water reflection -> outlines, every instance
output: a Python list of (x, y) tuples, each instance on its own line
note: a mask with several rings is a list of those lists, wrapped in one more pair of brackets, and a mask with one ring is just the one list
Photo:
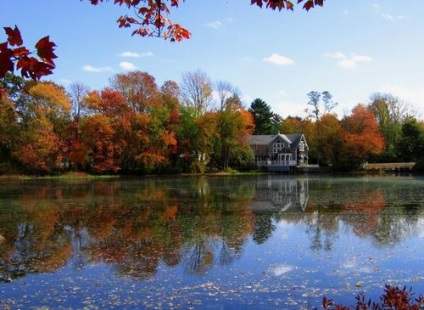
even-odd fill
[(113, 266), (117, 273), (135, 279), (148, 279), (155, 275), (161, 262), (171, 268), (181, 265), (188, 274), (204, 274), (213, 268), (230, 265), (242, 257), (248, 243), (264, 244), (271, 238), (278, 225), (283, 223), (303, 226), (312, 252), (332, 251), (340, 235), (346, 233), (343, 229), (351, 230), (359, 238), (372, 238), (375, 247), (393, 246), (411, 236), (415, 236), (424, 222), (423, 201), (424, 193), (420, 182), (413, 179), (400, 181), (356, 179), (296, 178), (277, 176), (231, 177), (130, 180), (126, 181), (32, 182), (17, 184), (2, 184), (0, 191), (0, 280), (8, 282), (28, 274), (53, 272), (69, 263), (78, 269), (90, 264), (103, 263)]

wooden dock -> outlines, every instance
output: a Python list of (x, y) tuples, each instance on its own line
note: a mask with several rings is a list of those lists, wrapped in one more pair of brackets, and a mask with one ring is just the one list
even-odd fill
[(415, 165), (415, 162), (405, 162), (401, 163), (365, 163), (362, 168), (366, 171), (387, 172), (394, 172), (407, 171), (412, 170)]

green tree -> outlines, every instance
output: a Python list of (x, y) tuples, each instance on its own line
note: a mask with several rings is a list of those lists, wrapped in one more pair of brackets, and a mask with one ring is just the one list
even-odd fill
[(397, 151), (398, 157), (400, 161), (411, 162), (423, 161), (424, 143), (424, 137), (423, 124), (419, 122), (414, 118), (410, 118), (403, 123), (401, 129), (401, 136), (400, 140), (397, 145)]
[(249, 111), (252, 114), (255, 126), (255, 130), (253, 134), (258, 135), (276, 134), (273, 122), (273, 118), (274, 114), (271, 110), (271, 108), (266, 102), (261, 99), (257, 98), (251, 104)]
[(219, 166), (224, 169), (228, 169), (231, 163), (237, 165), (252, 159), (252, 153), (248, 142), (248, 138), (252, 133), (254, 128), (253, 121), (251, 114), (242, 107), (240, 98), (236, 95), (234, 95), (226, 100), (225, 105), (224, 103), (225, 109), (223, 111), (217, 112), (218, 122), (218, 131), (219, 135), (215, 141), (215, 148), (214, 157)]
[(379, 161), (388, 162), (398, 161), (397, 155), (398, 145), (401, 138), (401, 130), (403, 121), (408, 117), (408, 110), (405, 104), (404, 104), (397, 98), (390, 94), (383, 94), (377, 93), (371, 96), (371, 103), (367, 106), (373, 113), (378, 124), (380, 132), (385, 140), (385, 148), (383, 153), (379, 157)]
[(218, 119), (216, 113), (209, 112), (199, 116), (197, 115), (198, 111), (195, 107), (183, 105), (180, 110), (180, 125), (176, 132), (178, 143), (178, 155), (180, 159), (180, 165), (184, 171), (203, 173), (211, 159), (215, 148), (214, 141), (219, 137), (218, 128)]

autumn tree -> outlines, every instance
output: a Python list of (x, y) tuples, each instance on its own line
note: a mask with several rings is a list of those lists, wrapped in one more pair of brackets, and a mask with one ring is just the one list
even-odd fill
[(51, 173), (62, 169), (62, 163), (64, 152), (64, 141), (60, 140), (58, 135), (54, 131), (53, 124), (45, 117), (30, 119), (26, 124), (26, 130), (22, 131), (19, 137), (19, 143), (13, 154), (21, 163), (26, 171), (33, 173), (40, 174)]
[(41, 82), (35, 83), (31, 82), (27, 84), (27, 90), (21, 94), (19, 100), (25, 103), (18, 110), (21, 120), (21, 130), (18, 138), (19, 144), (14, 154), (24, 166), (36, 172), (48, 173), (63, 168), (62, 164), (68, 155), (68, 131), (70, 120), (71, 102), (64, 88), (52, 82)]
[(15, 106), (11, 100), (10, 101), (6, 92), (2, 93), (4, 94), (0, 94), (0, 174), (1, 174), (10, 170), (12, 166), (10, 162), (12, 152), (16, 143), (16, 135), (19, 131), (18, 116), (15, 110)]
[(121, 161), (122, 147), (121, 143), (116, 143), (114, 125), (111, 118), (100, 114), (94, 114), (84, 118), (81, 123), (81, 131), (83, 132), (82, 143), (84, 144), (73, 149), (74, 160), (81, 166), (85, 165), (89, 166), (89, 171), (96, 173), (115, 173), (121, 170)]
[(303, 127), (302, 122), (303, 122), (302, 118), (297, 116), (297, 117), (288, 116), (288, 117), (283, 120), (282, 121), (280, 125), (280, 131), (285, 134), (292, 134), (296, 133), (303, 132)]
[(179, 103), (178, 98), (180, 91), (177, 84), (171, 81), (165, 82), (162, 88), (163, 93), (159, 90), (154, 77), (145, 72), (138, 71), (134, 71), (123, 74), (117, 74), (111, 81), (111, 85), (123, 94), (130, 111), (125, 117), (126, 126), (129, 128), (126, 140), (128, 142), (123, 155), (126, 169), (140, 169), (149, 172), (169, 164), (170, 153), (176, 152), (176, 146), (175, 129), (172, 122), (178, 120), (178, 113)]
[(180, 121), (179, 118), (179, 113), (181, 104), (180, 99), (181, 95), (181, 91), (177, 83), (171, 80), (166, 80), (163, 84), (160, 89), (161, 96), (162, 100), (162, 103), (167, 110), (169, 114), (169, 118), (166, 122), (166, 125), (169, 130), (175, 131)]
[(327, 113), (320, 118), (315, 124), (319, 129), (320, 135), (308, 140), (314, 143), (313, 151), (317, 154), (320, 165), (327, 165), (331, 164), (335, 167), (339, 167), (344, 164), (346, 157), (346, 148), (344, 142), (344, 130), (339, 119), (337, 118), (335, 114)]
[(359, 104), (354, 107), (350, 116), (345, 117), (342, 123), (345, 131), (344, 138), (349, 158), (351, 159), (353, 164), (358, 164), (367, 160), (370, 155), (375, 154), (380, 154), (384, 149), (384, 139), (380, 133), (377, 123), (372, 112), (362, 104)]
[(218, 166), (228, 170), (230, 163), (238, 165), (247, 162), (253, 158), (253, 154), (249, 145), (249, 136), (254, 132), (254, 124), (252, 114), (243, 108), (240, 98), (236, 95), (228, 98), (224, 104), (225, 109), (217, 112), (218, 122), (218, 135), (215, 144), (214, 158), (216, 159)]
[(171, 80), (166, 80), (163, 84), (160, 89), (160, 92), (165, 105), (166, 105), (173, 108), (177, 108), (180, 104), (181, 90), (179, 86), (176, 82)]
[(111, 87), (121, 92), (126, 99), (129, 106), (136, 112), (140, 113), (147, 112), (152, 107), (160, 104), (160, 96), (156, 82), (154, 77), (148, 73), (137, 70), (126, 73), (114, 75), (110, 80)]

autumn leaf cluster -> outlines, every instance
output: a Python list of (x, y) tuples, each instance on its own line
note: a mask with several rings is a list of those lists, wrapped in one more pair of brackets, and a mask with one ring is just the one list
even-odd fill
[[(34, 52), (32, 52), (23, 46), (23, 40), (20, 31), (16, 25), (13, 29), (9, 27), (3, 27), (7, 36), (7, 41), (0, 44), (0, 78), (4, 78), (7, 72), (12, 73), (19, 69), (22, 77), (38, 80), (43, 76), (49, 75), (55, 67), (54, 59), (57, 57), (54, 53), (55, 43), (51, 42), (48, 36), (42, 38), (36, 43)], [(37, 57), (31, 55), (35, 53)]]

